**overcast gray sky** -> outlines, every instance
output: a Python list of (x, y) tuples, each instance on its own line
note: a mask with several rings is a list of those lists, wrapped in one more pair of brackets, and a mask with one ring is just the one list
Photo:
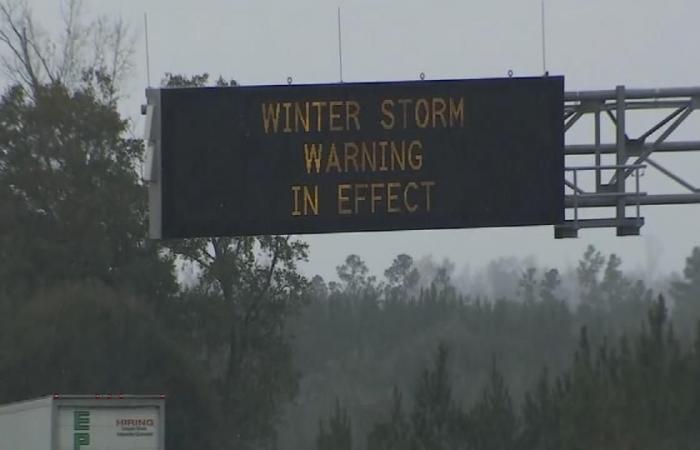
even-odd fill
[[(448, 78), (502, 77), (511, 69), (517, 77), (542, 74), (540, 0), (428, 1), (345, 0), (337, 2), (325, 0), (192, 1), (188, 0), (85, 0), (91, 14), (121, 15), (138, 33), (134, 72), (122, 109), (140, 122), (137, 112), (146, 84), (145, 56), (143, 40), (143, 13), (148, 13), (152, 84), (156, 86), (165, 72), (192, 74), (204, 72), (235, 79), (245, 85), (285, 83), (289, 75), (298, 83), (334, 82), (339, 80), (336, 8), (342, 6), (344, 81), (413, 80), (423, 71), (429, 79)], [(700, 60), (698, 56), (700, 3), (696, 0), (548, 0), (546, 7), (547, 70), (566, 77), (566, 90), (613, 89), (618, 83), (633, 87), (663, 87), (700, 85)], [(459, 269), (466, 264), (474, 268), (500, 256), (534, 257), (539, 265), (572, 266), (589, 243), (622, 256), (626, 269), (662, 272), (679, 271), (692, 246), (700, 244), (700, 205), (677, 207), (647, 207), (642, 210), (647, 222), (640, 237), (616, 238), (613, 230), (583, 231), (576, 240), (554, 240), (552, 227), (340, 234), (306, 237), (311, 246), (311, 258), (304, 270), (333, 278), (336, 267), (348, 253), (359, 253), (379, 275), (399, 252), (406, 252), (418, 258), (431, 253), (436, 259), (448, 258), (456, 262)], [(34, 12), (49, 28), (58, 26), (59, 0), (29, 0)], [(696, 184), (700, 184), (700, 154), (667, 162)], [(678, 138), (700, 140), (700, 124), (696, 119), (679, 131)], [(643, 180), (642, 189), (651, 193), (667, 187), (650, 173)], [(567, 135), (567, 142), (575, 143), (582, 137), (580, 132)], [(634, 130), (648, 122), (630, 120)]]

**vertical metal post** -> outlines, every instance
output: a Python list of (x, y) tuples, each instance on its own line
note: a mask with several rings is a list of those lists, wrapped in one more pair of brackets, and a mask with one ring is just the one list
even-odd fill
[(541, 0), (541, 30), (542, 58), (543, 74), (547, 75), (546, 60), (546, 39), (545, 35), (546, 31), (545, 18), (545, 0)]
[(343, 69), (342, 46), (342, 42), (341, 19), (341, 12), (339, 6), (337, 10), (338, 32), (338, 40), (339, 62), (339, 71), (340, 83), (343, 83)]
[(150, 64), (149, 45), (148, 28), (147, 13), (144, 13), (144, 20), (145, 42), (146, 63), (147, 79), (147, 86), (149, 87), (151, 86), (150, 79)]
[[(621, 85), (616, 87), (616, 98), (617, 102), (616, 109), (616, 118), (617, 122), (616, 129), (616, 164), (619, 166), (625, 165), (627, 160), (626, 151), (625, 104), (625, 87)], [(623, 224), (625, 217), (625, 212), (626, 200), (624, 195), (625, 189), (625, 172), (624, 168), (618, 167), (616, 170), (616, 191), (618, 194), (616, 209), (616, 218), (618, 222), (617, 231), (617, 236), (625, 235)]]
[(160, 239), (162, 236), (162, 191), (161, 168), (161, 97), (159, 89), (146, 89), (147, 105), (147, 114), (150, 119), (147, 123), (145, 140), (147, 148), (147, 160), (150, 164), (146, 168), (148, 177), (149, 213), (149, 237), (152, 239)]
[(641, 203), (640, 194), (640, 183), (639, 176), (640, 176), (639, 172), (640, 168), (638, 166), (635, 170), (635, 179), (636, 199), (637, 197), (636, 206), (636, 215), (637, 223), (640, 227), (641, 226), (640, 221), (640, 201)]
[(595, 175), (595, 192), (600, 192), (601, 184), (601, 168), (600, 170), (601, 162), (600, 146), (601, 144), (601, 131), (600, 127), (601, 123), (601, 115), (600, 110), (597, 110), (594, 115), (595, 139), (595, 164), (596, 168)]
[(578, 170), (574, 168), (573, 173), (573, 178), (574, 187), (575, 187), (573, 191), (574, 197), (574, 221), (576, 229), (578, 229), (578, 189), (577, 176)]

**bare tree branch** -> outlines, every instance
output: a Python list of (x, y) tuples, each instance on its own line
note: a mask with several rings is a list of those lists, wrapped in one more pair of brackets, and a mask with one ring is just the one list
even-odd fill
[(22, 60), (22, 54), (19, 49), (15, 46), (13, 41), (11, 39), (5, 32), (1, 31), (0, 32), (0, 41), (4, 42), (13, 53), (18, 60)]
[(62, 3), (62, 13), (64, 25), (64, 30), (62, 54), (62, 60), (58, 70), (62, 79), (66, 80), (70, 80), (76, 64), (77, 42), (78, 37), (76, 28), (77, 26), (78, 16), (83, 2), (76, 0), (69, 0), (66, 7), (66, 3)]
[[(36, 42), (34, 29), (32, 20), (30, 16), (26, 17), (27, 26), (30, 31), (29, 38), (25, 38), (25, 40), (32, 49), (34, 54), (40, 62), (44, 69), (48, 78), (49, 78), (52, 83), (58, 80), (52, 71), (46, 58), (41, 50), (38, 46)], [(26, 35), (26, 31), (24, 34)]]
[(182, 255), (190, 259), (199, 264), (202, 268), (209, 269), (211, 264), (207, 262), (194, 254), (190, 254), (184, 253)]
[(35, 93), (40, 84), (39, 78), (33, 66), (32, 61), (30, 46), (27, 40), (26, 26), (29, 13), (25, 3), (22, 13), (17, 14), (18, 3), (7, 0), (0, 3), (0, 12), (2, 15), (2, 24), (1, 39), (14, 55), (17, 60), (19, 67), (14, 65), (7, 68), (9, 70), (21, 70), (20, 78), (27, 80), (31, 91)]
[[(264, 287), (260, 290), (253, 303), (245, 314), (244, 323), (248, 324), (253, 317), (261, 308), (262, 303), (265, 296), (271, 287), (273, 276), (277, 267), (282, 246), (280, 244), (275, 237), (275, 242), (272, 259), (268, 268), (265, 279)], [(288, 244), (289, 236), (285, 237), (285, 245)]]
[(24, 64), (28, 75), (32, 83), (33, 90), (35, 93), (38, 91), (40, 84), (39, 79), (33, 66), (31, 60), (31, 56), (29, 48), (30, 46), (27, 40), (26, 29), (22, 29), (21, 41), (20, 41)]
[(112, 102), (117, 99), (119, 85), (131, 68), (131, 61), (134, 51), (135, 38), (123, 20), (110, 21), (102, 17), (87, 23), (84, 18), (83, 0), (63, 0), (61, 4), (64, 26), (60, 36), (54, 40), (41, 31), (34, 22), (26, 0), (0, 0), (0, 47), (2, 68), (13, 79), (34, 94), (45, 81), (60, 82), (72, 90), (87, 84), (97, 88), (105, 101)]

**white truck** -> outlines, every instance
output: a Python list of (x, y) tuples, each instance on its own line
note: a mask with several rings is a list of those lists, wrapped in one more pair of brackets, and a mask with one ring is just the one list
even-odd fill
[(165, 450), (165, 396), (97, 395), (91, 396), (69, 395), (52, 395), (52, 396), (0, 406), (0, 450)]

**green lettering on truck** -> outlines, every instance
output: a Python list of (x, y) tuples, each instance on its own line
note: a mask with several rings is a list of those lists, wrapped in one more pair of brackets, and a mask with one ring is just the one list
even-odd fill
[(89, 433), (85, 433), (83, 432), (81, 433), (75, 433), (74, 436), (74, 450), (80, 450), (81, 446), (86, 446), (90, 444), (90, 438)]
[(76, 410), (74, 413), (74, 434), (74, 450), (80, 450), (82, 446), (86, 446), (90, 445), (90, 437), (89, 433), (90, 425), (90, 412), (85, 410)]
[(90, 415), (89, 411), (85, 411), (76, 410), (74, 413), (74, 431), (88, 431), (90, 423)]

